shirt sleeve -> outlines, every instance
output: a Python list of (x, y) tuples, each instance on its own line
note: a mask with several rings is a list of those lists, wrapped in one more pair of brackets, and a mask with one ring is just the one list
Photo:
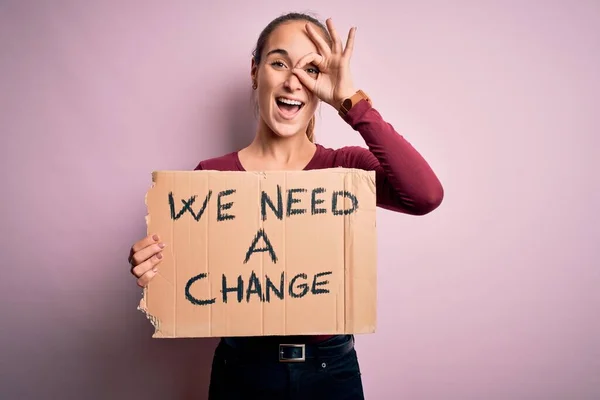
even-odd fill
[(444, 194), (443, 188), (439, 180), (429, 165), (416, 149), (387, 122), (382, 117), (367, 101), (362, 100), (353, 107), (345, 117), (345, 121), (355, 130), (359, 132), (367, 145), (368, 150), (358, 146), (346, 147), (344, 157), (346, 167), (368, 170), (374, 170), (376, 174), (377, 205), (383, 208), (414, 215), (424, 215), (434, 210), (441, 204)]

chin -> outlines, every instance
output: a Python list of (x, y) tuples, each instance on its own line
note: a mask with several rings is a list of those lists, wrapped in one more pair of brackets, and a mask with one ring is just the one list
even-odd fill
[(268, 124), (270, 128), (274, 135), (278, 136), (283, 138), (292, 137), (298, 134), (304, 134), (305, 130), (304, 125), (300, 126), (298, 125), (282, 124), (272, 120), (272, 124)]
[(305, 134), (306, 128), (312, 115), (306, 105), (303, 105), (297, 112), (293, 113), (282, 111), (275, 101), (271, 105), (268, 115), (266, 115), (265, 123), (273, 132), (276, 136), (283, 137), (291, 137), (300, 134)]

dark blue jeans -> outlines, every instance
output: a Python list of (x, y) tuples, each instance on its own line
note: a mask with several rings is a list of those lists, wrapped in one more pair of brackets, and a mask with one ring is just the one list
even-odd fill
[(307, 360), (299, 362), (283, 362), (278, 359), (278, 348), (274, 346), (266, 346), (249, 353), (237, 349), (227, 344), (226, 340), (221, 340), (214, 354), (209, 392), (209, 400), (229, 400), (254, 399), (269, 400), (273, 399), (286, 400), (306, 399), (313, 400), (363, 400), (364, 396), (360, 369), (352, 335), (340, 335), (321, 343), (317, 346), (324, 351), (307, 352)]

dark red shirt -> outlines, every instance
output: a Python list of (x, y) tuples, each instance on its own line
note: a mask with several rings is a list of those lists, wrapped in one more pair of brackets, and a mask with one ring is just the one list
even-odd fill
[[(368, 102), (362, 100), (349, 111), (345, 118), (350, 127), (359, 133), (364, 140), (367, 148), (356, 146), (348, 146), (337, 149), (330, 149), (318, 144), (314, 156), (303, 170), (323, 169), (338, 167), (342, 167), (376, 171), (376, 191), (377, 205), (382, 208), (413, 215), (424, 215), (436, 209), (442, 201), (444, 193), (441, 183), (425, 160), (404, 137), (399, 134)], [(201, 161), (195, 170), (245, 171), (236, 151), (222, 156)], [(331, 337), (331, 335), (297, 338), (305, 342), (312, 342)], [(285, 339), (289, 343), (289, 337)]]

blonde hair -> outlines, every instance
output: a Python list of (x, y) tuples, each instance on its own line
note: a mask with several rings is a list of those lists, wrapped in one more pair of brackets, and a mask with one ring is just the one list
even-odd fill
[(309, 140), (314, 143), (315, 141), (314, 133), (315, 121), (315, 116), (313, 115), (309, 122), (308, 126), (307, 127), (306, 134)]

